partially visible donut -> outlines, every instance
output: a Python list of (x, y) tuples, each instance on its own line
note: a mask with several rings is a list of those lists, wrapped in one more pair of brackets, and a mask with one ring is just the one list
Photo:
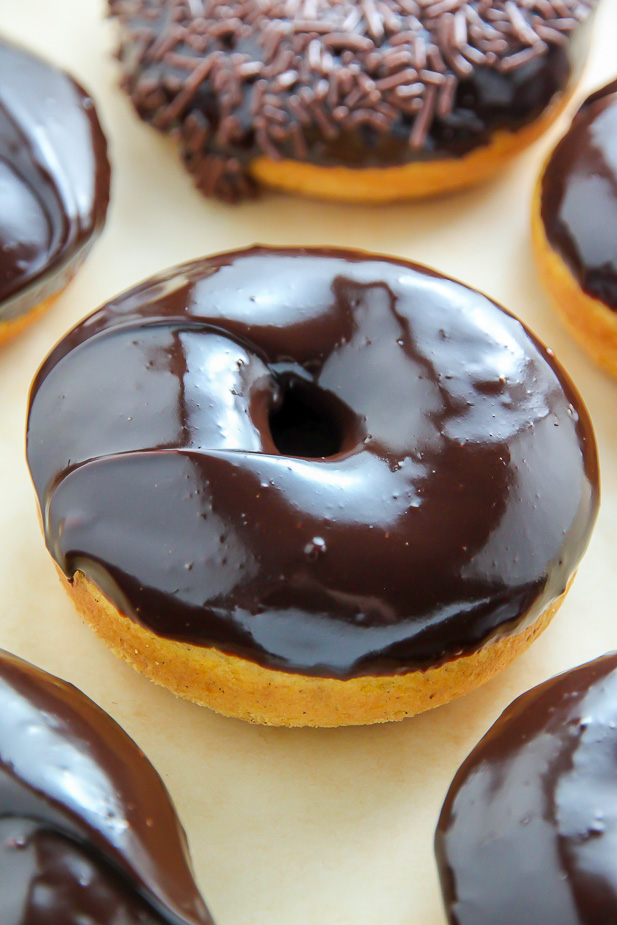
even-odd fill
[(615, 841), (617, 837), (617, 654), (610, 654), (559, 676), (522, 695), (507, 709), (459, 769), (446, 798), (436, 832), (436, 850), (449, 925), (612, 925), (617, 919), (617, 879), (615, 871)]
[(0, 891), (3, 925), (214, 925), (196, 885), (189, 858), (185, 835), (164, 784), (140, 749), (107, 714), (71, 685), (7, 653), (0, 651)]
[(123, 83), (141, 117), (163, 131), (173, 131), (179, 138), (183, 157), (201, 192), (232, 201), (253, 194), (258, 182), (303, 194), (343, 200), (384, 201), (434, 194), (473, 184), (500, 169), (512, 156), (535, 140), (560, 113), (577, 81), (589, 44), (589, 20), (598, 0), (270, 0), (239, 0), (230, 4), (214, 0), (109, 0), (110, 11), (120, 23)]
[(73, 276), (104, 225), (109, 198), (110, 169), (106, 153), (106, 141), (91, 98), (69, 75), (22, 48), (0, 39), (0, 341), (14, 335), (50, 304)]
[(570, 128), (551, 155), (538, 182), (533, 207), (533, 230), (535, 251), (542, 278), (552, 298), (555, 308), (583, 348), (612, 375), (617, 375), (617, 80), (591, 95), (579, 109)]
[(586, 410), (564, 371), (522, 324), (484, 296), (420, 266), (352, 251), (259, 248), (205, 259), (170, 271), (118, 297), (70, 332), (45, 361), (32, 387), (27, 452), (50, 551), (80, 612), (117, 653), (175, 692), (229, 714), (258, 722), (289, 725), (339, 725), (399, 719), (444, 702), (482, 683), (527, 647), (556, 611), (586, 547), (596, 514), (599, 488), (595, 442)]

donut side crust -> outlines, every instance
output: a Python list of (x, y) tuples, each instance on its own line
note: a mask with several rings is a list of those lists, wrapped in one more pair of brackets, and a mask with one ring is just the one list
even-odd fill
[(196, 646), (158, 636), (120, 613), (107, 599), (93, 582), (78, 570), (71, 581), (58, 569), (61, 581), (81, 617), (114, 653), (151, 680), (179, 696), (225, 715), (261, 725), (296, 727), (336, 727), (398, 721), (443, 704), (480, 686), (505, 668), (529, 647), (548, 625), (564, 600), (568, 590), (544, 610), (533, 624), (517, 634), (501, 638), (469, 656), (461, 656), (435, 668), (391, 676), (369, 676), (344, 680), (307, 676), (268, 669), (248, 660), (210, 648)]
[(514, 132), (501, 130), (494, 134), (489, 144), (462, 157), (413, 162), (405, 165), (379, 168), (350, 168), (342, 166), (325, 167), (310, 163), (285, 159), (279, 160), (263, 157), (256, 159), (250, 166), (250, 174), (261, 184), (291, 193), (329, 200), (365, 203), (389, 202), (403, 199), (424, 198), (471, 187), (499, 173), (512, 159), (542, 136), (567, 107), (576, 88), (572, 87), (565, 93), (534, 122)]
[(535, 188), (532, 211), (532, 229), (533, 247), (541, 281), (550, 296), (555, 310), (572, 335), (592, 359), (614, 377), (617, 377), (617, 314), (601, 301), (585, 293), (567, 264), (551, 245), (546, 235), (541, 214), (541, 203), (542, 175)]
[(62, 293), (63, 289), (40, 302), (32, 308), (15, 318), (4, 320), (0, 319), (0, 346), (9, 341), (19, 334), (52, 306)]
[[(37, 295), (33, 295), (33, 304), (25, 309), (15, 317), (4, 319), (0, 316), (0, 346), (9, 341), (19, 334), (55, 304), (78, 273), (98, 235), (95, 233), (84, 249), (73, 258), (64, 269), (55, 273), (51, 271), (49, 284), (45, 289), (49, 294), (39, 300)], [(39, 295), (43, 295), (42, 291)]]

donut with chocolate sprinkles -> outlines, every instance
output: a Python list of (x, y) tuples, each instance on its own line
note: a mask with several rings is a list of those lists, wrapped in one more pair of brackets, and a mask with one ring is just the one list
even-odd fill
[(122, 65), (122, 83), (140, 117), (160, 130), (177, 135), (185, 163), (203, 194), (234, 202), (253, 195), (260, 183), (309, 195), (342, 200), (381, 201), (428, 195), (470, 185), (499, 170), (511, 157), (538, 137), (563, 109), (577, 81), (588, 45), (590, 24), (597, 0), (248, 0), (109, 0), (110, 13), (120, 24), (119, 58)]

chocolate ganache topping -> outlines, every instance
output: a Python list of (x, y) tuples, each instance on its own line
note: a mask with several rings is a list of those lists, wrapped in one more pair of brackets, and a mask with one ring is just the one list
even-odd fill
[(523, 695), (508, 708), (459, 770), (446, 798), (436, 834), (436, 848), (445, 903), (450, 925), (605, 925), (617, 922), (617, 870), (615, 864), (617, 841), (617, 654), (611, 654), (554, 678)]
[(79, 570), (91, 578), (120, 611), (160, 635), (236, 653), (269, 667), (339, 678), (406, 671), (443, 661), (528, 625), (564, 591), (586, 547), (597, 512), (598, 480), (595, 443), (587, 411), (563, 370), (517, 319), (477, 292), (416, 265), (352, 251), (257, 248), (198, 261), (169, 271), (116, 298), (70, 332), (45, 361), (32, 386), (27, 455), (41, 510), (48, 549), (67, 578)]
[(377, 167), (463, 155), (489, 142), (496, 129), (515, 131), (532, 122), (578, 77), (589, 41), (584, 25), (598, 0), (321, 0), (233, 0), (109, 0), (110, 11), (121, 24), (120, 58), (123, 68), (123, 83), (141, 117), (163, 131), (172, 131), (180, 136), (183, 156), (202, 193), (233, 200), (255, 193), (249, 165), (256, 157), (287, 158), (326, 166)]
[(617, 80), (602, 88), (585, 101), (573, 120), (572, 126), (553, 152), (543, 175), (541, 187), (541, 214), (547, 239), (552, 247), (564, 260), (587, 295), (600, 300), (613, 311), (617, 309)]
[(110, 169), (106, 154), (106, 142), (91, 99), (71, 77), (31, 53), (0, 39), (0, 322), (19, 316), (60, 289), (74, 272), (103, 226), (109, 199)]
[(114, 721), (74, 687), (9, 654), (0, 652), (0, 891), (3, 925), (213, 925), (195, 883), (188, 858), (185, 836), (164, 785), (149, 761)]

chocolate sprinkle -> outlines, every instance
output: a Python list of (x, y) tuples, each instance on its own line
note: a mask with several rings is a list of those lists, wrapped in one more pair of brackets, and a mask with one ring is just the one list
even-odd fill
[(359, 124), (385, 136), (399, 128), (401, 112), (407, 116), (407, 141), (411, 160), (422, 153), (434, 120), (452, 113), (458, 85), (480, 67), (506, 75), (567, 42), (597, 4), (594, 0), (324, 0), (109, 0), (110, 13), (122, 24), (120, 55), (124, 68), (123, 82), (140, 116), (162, 130), (175, 132), (182, 140), (184, 158), (201, 191), (232, 202), (254, 193), (254, 182), (247, 172), (247, 162), (255, 156), (305, 159), (316, 138), (337, 139)]

